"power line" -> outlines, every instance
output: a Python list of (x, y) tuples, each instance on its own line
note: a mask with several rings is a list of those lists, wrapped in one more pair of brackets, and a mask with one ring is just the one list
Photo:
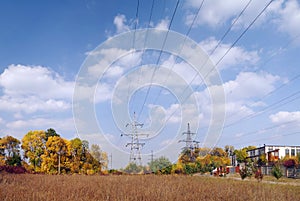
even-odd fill
[[(293, 77), (289, 81), (282, 84), (278, 87), (275, 88), (261, 97), (261, 98), (256, 101), (261, 101), (265, 99), (276, 92), (282, 88), (283, 88), (289, 84), (300, 78), (300, 74), (297, 75)], [(271, 59), (277, 55), (278, 55), (278, 53), (282, 51), (282, 48), (280, 48), (280, 49), (270, 56), (262, 66), (260, 66), (260, 69), (266, 65), (267, 63), (271, 61)], [(286, 48), (294, 41), (300, 36), (300, 33), (299, 35), (295, 37), (286, 43), (287, 44), (282, 47)], [(235, 113), (234, 113), (229, 116), (226, 117), (229, 118), (236, 116), (241, 113), (239, 112)], [(249, 106), (250, 107), (252, 106), (256, 103), (254, 103)], [(255, 72), (259, 71), (257, 70), (253, 71)], [(245, 82), (247, 79), (243, 81)]]
[[(157, 60), (156, 65), (158, 65), (159, 62), (165, 45), (169, 32), (175, 16), (180, 0), (177, 0), (175, 8), (173, 12), (172, 18), (171, 18), (166, 35), (164, 39), (162, 47), (160, 51), (159, 56)], [(152, 74), (150, 84), (148, 88), (147, 89), (146, 95), (142, 105), (142, 107), (138, 115), (138, 118), (136, 119), (139, 119), (142, 112), (145, 106), (146, 101), (148, 98), (152, 84), (155, 73), (158, 68), (157, 66), (154, 69), (153, 73)]]
[[(148, 21), (146, 33), (145, 37), (144, 42), (142, 53), (141, 56), (142, 54), (141, 62), (139, 66), (142, 66), (143, 64), (143, 58), (145, 51), (145, 47), (148, 37), (148, 30), (150, 26), (151, 21), (152, 19), (153, 11), (155, 0), (152, 0), (151, 9), (150, 8), (150, 13)], [(137, 84), (139, 85), (141, 75), (139, 74), (141, 74), (141, 70), (140, 69), (137, 80)], [(132, 102), (134, 103), (135, 99), (135, 96), (133, 96), (133, 98)], [(128, 90), (128, 94), (127, 98), (129, 98), (129, 87)]]
[[(288, 96), (281, 99), (266, 107), (262, 110), (258, 112), (253, 113), (242, 118), (232, 123), (228, 124), (224, 126), (224, 129), (232, 126), (244, 120), (251, 119), (255, 117), (264, 113), (273, 108), (274, 109), (278, 108), (291, 102), (295, 100), (300, 98), (300, 96), (296, 96), (297, 95), (300, 94), (300, 90)], [(296, 97), (286, 102), (283, 101), (285, 101), (293, 97), (294, 97), (295, 95)], [(280, 104), (281, 103), (283, 104)]]
[[(190, 30), (191, 31), (194, 24), (199, 14), (204, 2), (204, 0), (202, 0), (202, 1), (195, 15), (194, 16), (194, 17), (190, 26), (186, 34), (185, 33), (185, 37), (183, 43), (183, 44), (179, 52), (180, 55), (183, 49), (183, 46), (185, 43), (189, 34), (190, 34)], [(168, 79), (174, 67), (177, 62), (178, 56), (177, 56), (172, 66), (169, 70), (168, 75), (167, 74), (166, 78), (163, 83), (165, 83)], [(154, 105), (155, 105), (162, 91), (162, 89), (161, 87), (158, 93), (158, 94), (154, 100)]]
[[(258, 130), (248, 132), (244, 134), (242, 134), (242, 137), (249, 136), (256, 134), (257, 134), (270, 130), (284, 126), (295, 123), (298, 121), (296, 120), (292, 120), (294, 121), (290, 121), (283, 123), (271, 126), (264, 128), (262, 128)], [(229, 139), (229, 135), (228, 138), (224, 138), (227, 139)]]
[(285, 136), (289, 136), (297, 134), (300, 134), (300, 131), (295, 131), (297, 132), (293, 132), (285, 134), (280, 135), (276, 135), (271, 138), (269, 137), (256, 139), (256, 140), (239, 143), (231, 144), (232, 145), (240, 145), (248, 143), (258, 142), (262, 140), (274, 140), (274, 138), (284, 137)]
[[(134, 52), (135, 46), (136, 30), (137, 29), (138, 19), (139, 7), (139, 3), (140, 5), (139, 0), (137, 0), (137, 3), (135, 17), (135, 22), (132, 42), (132, 51), (131, 56), (133, 57), (135, 50)], [(131, 81), (129, 81), (129, 84), (127, 92), (127, 100), (129, 96), (129, 92), (131, 87)]]
[[(245, 34), (257, 20), (274, 0), (271, 0), (263, 9), (254, 19), (247, 27), (242, 33), (234, 42), (226, 52), (219, 60), (215, 66), (217, 66), (224, 58), (228, 53), (237, 43)], [(166, 122), (169, 121), (172, 116), (177, 112), (178, 108), (167, 118)], [(213, 67), (204, 77), (204, 80), (214, 69)], [(183, 101), (183, 103), (190, 97), (193, 93), (190, 93)], [(198, 75), (196, 74), (193, 78), (189, 85), (193, 82)], [(182, 93), (183, 95), (187, 88), (186, 88), (185, 88)], [(200, 87), (200, 83), (197, 88), (196, 86), (196, 90)]]

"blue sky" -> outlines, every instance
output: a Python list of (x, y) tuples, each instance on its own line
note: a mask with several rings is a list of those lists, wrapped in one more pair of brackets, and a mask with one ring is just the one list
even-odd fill
[[(189, 117), (192, 131), (197, 133), (196, 140), (204, 143), (211, 122), (212, 114), (211, 88), (223, 89), (226, 100), (223, 104), (217, 105), (225, 108), (226, 116), (223, 129), (216, 141), (216, 146), (234, 145), (237, 149), (248, 145), (277, 144), (300, 145), (300, 123), (299, 94), (300, 74), (299, 66), (300, 34), (300, 2), (296, 0), (274, 0), (224, 57), (226, 52), (266, 5), (270, 1), (252, 0), (242, 15), (235, 21), (239, 14), (247, 4), (248, 0), (239, 1), (235, 0), (225, 1), (218, 0), (204, 1), (192, 28), (191, 25), (202, 0), (193, 0), (179, 1), (178, 7), (171, 25), (171, 30), (185, 35), (191, 27), (188, 37), (198, 44), (216, 66), (222, 80), (222, 84), (207, 87), (199, 77), (190, 83), (195, 73), (185, 61), (165, 52), (160, 55), (160, 61), (156, 62), (159, 57), (159, 51), (143, 51), (127, 54), (113, 63), (102, 78), (98, 78), (99, 83), (92, 97), (98, 123), (107, 140), (100, 139), (99, 135), (87, 129), (86, 133), (77, 132), (73, 115), (73, 97), (75, 84), (78, 73), (88, 61), (94, 50), (109, 39), (125, 32), (148, 28), (167, 30), (177, 1), (163, 0), (154, 0), (152, 17), (149, 23), (152, 1), (140, 0), (136, 19), (137, 1), (97, 1), (87, 0), (82, 1), (0, 1), (0, 136), (11, 135), (20, 138), (30, 130), (54, 128), (64, 137), (70, 139), (78, 135), (84, 138), (96, 137), (92, 142), (99, 143), (107, 153), (113, 152), (107, 144), (108, 140), (114, 146), (126, 151), (125, 143), (130, 139), (120, 136), (120, 132), (129, 132), (125, 126), (127, 122), (124, 118), (123, 128), (115, 121), (123, 121), (121, 117), (112, 116), (112, 100), (120, 95), (128, 96), (131, 88), (138, 87), (126, 109), (131, 115), (136, 111), (138, 120), (145, 124), (145, 128), (140, 130), (157, 136), (147, 140), (142, 152), (146, 154), (156, 150), (156, 156), (167, 155), (174, 160), (178, 155), (178, 151), (184, 144), (177, 144), (178, 149), (170, 149), (167, 153), (158, 151), (169, 145), (175, 135), (185, 130), (186, 126), (180, 115), (183, 113)], [(148, 86), (138, 86), (147, 75), (147, 68), (141, 69), (141, 65), (156, 63), (174, 71), (176, 75), (166, 78), (164, 71), (155, 75), (155, 79), (170, 82), (171, 89), (161, 88), (154, 83), (146, 99)], [(177, 74), (190, 84), (193, 95), (199, 108), (190, 109), (183, 106), (179, 111), (180, 104), (172, 93)], [(125, 80), (118, 94), (115, 89), (122, 79)], [(234, 21), (235, 23), (224, 39), (219, 41)], [(106, 52), (108, 58), (120, 50)], [(135, 79), (130, 77), (130, 73), (135, 73)], [(211, 53), (218, 43), (216, 50)]]

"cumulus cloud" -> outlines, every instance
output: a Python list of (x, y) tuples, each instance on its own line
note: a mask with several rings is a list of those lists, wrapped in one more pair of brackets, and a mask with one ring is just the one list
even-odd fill
[[(252, 66), (258, 62), (259, 58), (258, 51), (249, 51), (241, 47), (237, 46), (234, 46), (230, 51), (222, 60), (218, 65), (217, 68), (221, 70), (238, 66)], [(208, 54), (212, 54), (210, 59), (215, 63), (217, 63), (231, 46), (231, 44), (229, 44), (221, 43), (216, 50), (212, 53), (212, 52), (219, 42), (215, 38), (211, 37), (207, 39), (199, 43), (199, 44)]]
[(130, 30), (130, 27), (127, 25), (126, 24), (127, 20), (125, 15), (121, 14), (119, 14), (116, 16), (115, 17), (113, 22), (116, 27), (116, 32), (119, 33), (125, 32)]
[(55, 128), (56, 131), (64, 137), (66, 137), (66, 133), (65, 132), (69, 133), (70, 131), (74, 133), (75, 133), (75, 130), (73, 118), (60, 119), (50, 118), (29, 118), (31, 119), (26, 119), (11, 121), (7, 122), (5, 126), (4, 131), (15, 137), (20, 138), (21, 138), (30, 130), (44, 130), (48, 128)]
[(295, 37), (299, 35), (300, 33), (300, 26), (296, 26), (300, 24), (300, 6), (299, 1), (293, 0), (289, 0), (291, 1), (287, 1), (281, 4), (281, 9), (278, 9), (279, 17), (275, 22), (279, 27), (279, 29), (280, 31), (288, 33), (290, 36)]
[[(195, 26), (200, 25), (207, 25), (212, 27), (216, 27), (224, 24), (228, 21), (233, 20), (242, 10), (246, 5), (249, 1), (240, 1), (230, 0), (226, 1), (218, 0), (212, 0), (210, 1), (205, 1), (202, 8), (196, 21)], [(243, 19), (241, 20), (244, 24), (248, 24), (251, 18), (252, 20), (264, 6), (266, 3), (266, 1), (256, 0), (257, 1), (252, 1), (250, 5), (244, 14)], [(188, 9), (193, 9), (197, 9), (201, 4), (201, 0), (188, 0), (186, 3)], [(186, 19), (186, 24), (190, 25), (194, 16), (194, 12), (190, 12), (189, 10)]]
[(168, 30), (168, 28), (170, 20), (166, 19), (163, 19), (159, 21), (159, 23), (154, 27), (157, 29), (164, 30)]
[[(226, 99), (226, 105), (225, 105), (227, 117), (232, 117), (231, 120), (236, 120), (248, 115), (252, 113), (256, 107), (260, 107), (265, 105), (259, 99), (268, 93), (275, 89), (275, 84), (280, 81), (280, 77), (264, 72), (240, 72), (235, 79), (224, 83), (222, 86), (212, 86), (200, 92), (195, 92), (195, 94), (199, 103), (200, 109), (204, 114), (204, 119), (208, 119), (211, 114), (212, 104), (210, 100), (210, 93), (214, 91), (220, 90), (223, 88), (225, 93)], [(214, 103), (215, 108), (222, 107), (222, 103)], [(207, 120), (205, 123), (208, 124)]]
[(75, 133), (75, 128), (73, 119), (69, 117), (72, 104), (72, 99), (74, 87), (74, 81), (69, 81), (50, 69), (42, 66), (10, 65), (0, 75), (0, 91), (2, 92), (0, 96), (0, 110), (2, 115), (5, 115), (5, 121), (3, 120), (4, 116), (0, 118), (0, 124), (2, 124), (2, 128), (1, 132), (20, 138), (22, 138), (24, 134), (30, 130), (44, 130), (51, 127), (54, 128), (66, 137), (71, 133), (69, 132)]
[[(297, 37), (300, 33), (300, 27), (294, 25), (300, 24), (300, 6), (299, 1), (295, 0), (274, 0), (262, 14), (255, 23), (252, 27), (258, 27), (265, 23), (272, 23), (277, 26), (279, 31), (289, 34), (292, 37)], [(249, 1), (240, 1), (230, 0), (226, 1), (218, 0), (212, 0), (210, 1), (205, 1), (197, 19), (194, 25), (195, 26), (207, 25), (214, 28), (221, 26), (227, 23), (232, 23), (240, 13)], [(240, 17), (234, 26), (234, 29), (240, 28), (244, 28), (248, 26), (269, 2), (268, 0), (252, 0), (249, 5), (245, 11)], [(202, 0), (187, 0), (186, 3), (187, 12), (185, 21), (187, 25), (191, 24), (195, 14), (195, 9), (198, 9), (200, 5)]]
[(71, 99), (73, 91), (74, 83), (66, 81), (61, 76), (45, 67), (39, 66), (10, 65), (0, 76), (0, 85), (3, 89), (5, 95), (7, 95), (11, 97), (38, 96), (44, 99), (57, 98)]
[(278, 124), (285, 123), (289, 122), (294, 121), (299, 123), (300, 121), (300, 111), (289, 112), (287, 111), (281, 111), (271, 115), (269, 117), (272, 122)]

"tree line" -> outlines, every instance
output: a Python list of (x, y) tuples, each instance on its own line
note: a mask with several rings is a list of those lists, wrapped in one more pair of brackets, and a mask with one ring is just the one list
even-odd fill
[(51, 128), (46, 131), (40, 130), (30, 131), (20, 140), (11, 136), (6, 136), (0, 139), (0, 166), (19, 167), (23, 167), (26, 171), (34, 173), (59, 174), (62, 173), (69, 174), (73, 173), (84, 174), (89, 174), (100, 173), (107, 170), (107, 154), (100, 149), (99, 145), (93, 144), (90, 147), (88, 141), (77, 138), (69, 140), (63, 138), (53, 129)]

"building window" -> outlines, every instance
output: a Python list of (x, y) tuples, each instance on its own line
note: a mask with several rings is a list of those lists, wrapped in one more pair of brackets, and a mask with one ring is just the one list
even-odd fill
[(289, 156), (289, 149), (287, 149), (289, 148), (285, 149), (285, 156)]
[(295, 149), (291, 149), (291, 156), (295, 156)]
[(300, 149), (297, 149), (296, 153), (298, 154), (296, 155), (300, 155)]

